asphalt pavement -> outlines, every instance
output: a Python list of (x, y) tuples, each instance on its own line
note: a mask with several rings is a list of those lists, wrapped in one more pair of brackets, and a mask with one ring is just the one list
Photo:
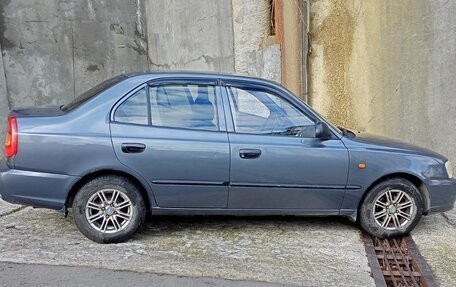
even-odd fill
[(177, 286), (188, 287), (202, 287), (200, 286), (215, 287), (223, 286), (230, 287), (234, 286), (257, 287), (277, 287), (286, 285), (273, 284), (264, 282), (235, 281), (213, 278), (197, 278), (158, 274), (132, 272), (85, 267), (56, 266), (36, 264), (17, 264), (0, 262), (0, 286), (21, 286), (25, 287), (30, 286), (66, 286), (70, 287), (79, 286), (115, 287), (136, 286), (173, 287)]

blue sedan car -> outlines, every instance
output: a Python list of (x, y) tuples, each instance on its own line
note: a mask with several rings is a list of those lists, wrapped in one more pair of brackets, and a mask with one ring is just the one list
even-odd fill
[(86, 237), (97, 242), (107, 243), (125, 241), (143, 224), (147, 211), (154, 215), (209, 215), (273, 215), (344, 216), (358, 222), (368, 232), (378, 237), (387, 238), (405, 235), (414, 228), (423, 214), (453, 209), (456, 195), (456, 180), (452, 178), (452, 168), (446, 157), (426, 149), (378, 137), (357, 135), (346, 129), (335, 127), (280, 85), (262, 79), (218, 74), (182, 72), (157, 72), (122, 75), (108, 80), (86, 92), (65, 106), (17, 109), (11, 112), (5, 146), (6, 161), (0, 163), (0, 195), (7, 202), (59, 210), (66, 214), (68, 208), (72, 208), (75, 224)]

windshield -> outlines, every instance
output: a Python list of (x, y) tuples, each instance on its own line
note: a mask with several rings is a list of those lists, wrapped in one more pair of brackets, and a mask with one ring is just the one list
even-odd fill
[(78, 107), (86, 102), (106, 89), (120, 82), (126, 78), (128, 76), (122, 75), (120, 75), (113, 78), (107, 80), (99, 84), (83, 93), (74, 99), (74, 100), (67, 104), (62, 106), (61, 109), (63, 111), (70, 111)]

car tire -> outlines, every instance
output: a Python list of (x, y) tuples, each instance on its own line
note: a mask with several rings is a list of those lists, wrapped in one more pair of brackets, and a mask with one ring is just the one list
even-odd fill
[(95, 178), (83, 185), (77, 193), (74, 198), (72, 206), (74, 221), (79, 230), (88, 238), (93, 241), (100, 243), (116, 243), (124, 241), (130, 238), (145, 221), (146, 213), (145, 201), (138, 187), (128, 179), (120, 176), (109, 175)]
[(366, 195), (360, 207), (359, 214), (359, 222), (363, 229), (372, 235), (381, 238), (391, 238), (404, 236), (410, 233), (419, 221), (423, 213), (424, 205), (421, 194), (417, 187), (409, 181), (403, 178), (392, 178), (381, 182), (374, 186)]

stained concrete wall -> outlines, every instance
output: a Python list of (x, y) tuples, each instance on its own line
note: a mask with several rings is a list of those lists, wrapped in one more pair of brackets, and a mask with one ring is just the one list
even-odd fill
[(17, 0), (0, 2), (0, 42), (2, 49), (4, 73), (0, 73), (0, 88), (2, 88), (2, 76), (6, 81), (6, 97), (4, 89), (1, 99), (9, 101), (11, 107), (31, 105), (61, 104), (69, 101), (82, 92), (102, 81), (120, 73), (162, 69), (186, 69), (230, 72), (234, 72), (234, 64), (231, 7), (231, 0), (209, 2), (196, 0), (155, 1), (149, 0), (124, 1), (120, 0), (110, 1), (77, 0), (63, 1), (54, 0), (46, 1)]
[(94, 1), (60, 1), (56, 0), (42, 1), (15, 0), (0, 2), (0, 41), (2, 54), (0, 72), (0, 125), (3, 139), (5, 126), (4, 122), (9, 108), (20, 106), (28, 106), (53, 104), (58, 105), (68, 102), (83, 91), (108, 78), (120, 73), (149, 69), (146, 50), (145, 32), (142, 28), (144, 19), (138, 11), (144, 10), (144, 3), (140, 1), (123, 1), (119, 0), (106, 2)]
[(12, 107), (23, 105), (60, 104), (71, 100), (76, 95), (105, 79), (124, 72), (148, 69), (147, 52), (144, 31), (141, 27), (144, 20), (138, 16), (138, 11), (144, 10), (144, 3), (140, 1), (65, 1), (52, 0), (44, 1), (14, 0), (1, 3), (1, 14), (2, 31), (0, 31), (7, 90), (8, 96)]
[(21, 106), (48, 105), (59, 105), (69, 101), (79, 94), (98, 83), (115, 75), (127, 72), (154, 70), (200, 70), (230, 73), (234, 72), (263, 77), (280, 82), (280, 46), (268, 38), (270, 15), (269, 0), (224, 0), (216, 1), (194, 0), (114, 0), (110, 1), (80, 0), (6, 0), (0, 2), (0, 135), (4, 139), (6, 116), (10, 108)]
[(233, 43), (231, 12), (231, 1), (211, 2), (196, 0), (155, 1), (149, 0), (124, 1), (120, 0), (110, 1), (67, 1), (49, 0), (43, 6), (43, 1), (18, 0), (2, 2), (0, 6), (0, 41), (2, 45), (4, 72), (6, 76), (7, 95), (12, 107), (27, 105), (60, 104), (69, 101), (77, 95), (99, 82), (120, 73), (158, 69), (187, 69), (232, 72), (234, 68)]
[(310, 34), (312, 50), (309, 61), (309, 88), (310, 104), (337, 124), (357, 130), (389, 136), (431, 148), (448, 156), (456, 163), (456, 102), (455, 98), (456, 86), (454, 75), (456, 68), (456, 17), (456, 2), (439, 0), (434, 1), (420, 0), (314, 0), (310, 2), (311, 21)]
[(234, 41), (235, 69), (237, 73), (250, 75), (264, 78), (278, 82), (281, 82), (281, 68), (280, 45), (277, 44), (275, 36), (271, 35), (270, 15), (272, 7), (270, 7), (270, 1), (266, 0), (258, 0), (254, 1), (248, 0), (232, 0), (232, 6)]
[(233, 41), (231, 9), (231, 0), (217, 1), (185, 0), (157, 1), (149, 0), (146, 6), (149, 53), (151, 61), (151, 69), (166, 70), (170, 69), (189, 70), (203, 70), (223, 72), (233, 72), (234, 68)]
[[(3, 140), (6, 126), (6, 116), (10, 108), (21, 106), (28, 106), (66, 103), (79, 94), (98, 83), (117, 74), (136, 71), (144, 71), (154, 68), (153, 63), (164, 60), (160, 54), (149, 53), (149, 47), (165, 49), (171, 43), (163, 42), (154, 43), (153, 30), (151, 35), (147, 34), (148, 19), (156, 19), (164, 14), (163, 8), (155, 6), (159, 3), (169, 3), (165, 1), (140, 0), (130, 1), (117, 0), (113, 1), (72, 0), (66, 1), (51, 0), (47, 1), (14, 0), (0, 2), (0, 42), (1, 46), (0, 65), (0, 135)], [(175, 23), (168, 22), (164, 34), (180, 39), (180, 43), (173, 43), (174, 50), (180, 53), (175, 55), (175, 59), (164, 59), (168, 61), (184, 62), (182, 54), (189, 53), (189, 47), (195, 49), (191, 56), (216, 51), (210, 55), (217, 62), (219, 58), (230, 59), (229, 50), (233, 48), (227, 45), (228, 55), (221, 54), (218, 47), (207, 45), (205, 50), (201, 50), (193, 44), (209, 38), (219, 32), (214, 30), (215, 23), (203, 22), (204, 26), (211, 28), (213, 33), (199, 34), (194, 31), (177, 31)], [(198, 13), (202, 16), (208, 15), (199, 4), (198, 8), (188, 4), (187, 15), (181, 15), (179, 22), (184, 23), (190, 18), (196, 17)], [(193, 68), (226, 71), (232, 70), (232, 63), (228, 63), (224, 68), (205, 65)], [(230, 30), (216, 34), (218, 38), (232, 38)], [(231, 14), (231, 5), (223, 9), (221, 2), (219, 11), (224, 9), (226, 16)], [(167, 11), (171, 11), (178, 3), (167, 6)], [(146, 10), (150, 14), (146, 18)], [(217, 8), (215, 3), (211, 8)], [(181, 5), (186, 2), (180, 1)]]

